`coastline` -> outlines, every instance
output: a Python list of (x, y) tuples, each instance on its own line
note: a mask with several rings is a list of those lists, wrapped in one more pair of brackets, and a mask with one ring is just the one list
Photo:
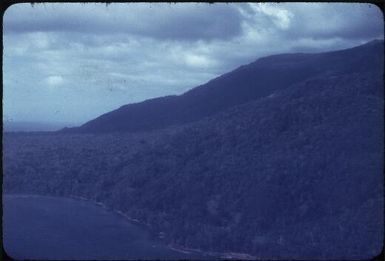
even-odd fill
[[(75, 195), (63, 196), (55, 196), (49, 195), (35, 194), (3, 193), (3, 197), (29, 198), (34, 197), (42, 197), (59, 198), (76, 200), (83, 201), (87, 202), (112, 212), (120, 216), (129, 222), (138, 225), (143, 226), (148, 229), (151, 234), (155, 234), (151, 232), (150, 225), (142, 222), (137, 219), (130, 217), (123, 212), (119, 210), (113, 209), (101, 202), (90, 199), (80, 196)], [(184, 254), (195, 254), (204, 256), (209, 258), (218, 259), (232, 259), (253, 260), (258, 259), (258, 257), (246, 253), (226, 252), (223, 253), (219, 252), (209, 251), (205, 251), (201, 249), (192, 248), (175, 244), (168, 244), (165, 242), (163, 242), (165, 247), (170, 250)], [(160, 237), (156, 236), (158, 240), (162, 241)]]

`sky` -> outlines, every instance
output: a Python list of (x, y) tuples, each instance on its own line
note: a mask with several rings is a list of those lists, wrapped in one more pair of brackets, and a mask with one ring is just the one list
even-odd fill
[(382, 12), (375, 5), (350, 3), (219, 3), (213, 4), (199, 3), (113, 3), (108, 5), (100, 3), (48, 3), (44, 4), (16, 4), (7, 9), (3, 18), (3, 122), (31, 121), (44, 122), (61, 122), (72, 125), (78, 125), (123, 105), (161, 96), (181, 94), (222, 74), (267, 55), (291, 52), (320, 52), (348, 48), (384, 37)]

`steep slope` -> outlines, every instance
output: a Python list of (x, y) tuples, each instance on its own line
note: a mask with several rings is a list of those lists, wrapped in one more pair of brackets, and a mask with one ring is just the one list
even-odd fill
[(167, 231), (168, 239), (178, 244), (219, 251), (247, 252), (265, 258), (289, 257), (296, 258), (366, 258), (379, 253), (383, 238), (383, 178), (382, 174), (383, 156), (383, 117), (382, 80), (380, 74), (367, 73), (315, 78), (267, 98), (240, 106), (187, 127), (169, 142), (137, 156), (135, 161), (131, 161), (124, 167), (125, 183), (114, 187), (118, 192), (124, 186), (131, 189), (123, 204), (130, 214), (147, 221), (160, 231)]
[(125, 131), (130, 132), (145, 131), (162, 128), (173, 125), (177, 125), (198, 120), (206, 116), (212, 115), (227, 108), (266, 96), (277, 90), (283, 89), (293, 84), (326, 72), (332, 74), (355, 73), (366, 72), (378, 67), (382, 63), (381, 50), (384, 42), (376, 40), (367, 44), (346, 50), (316, 54), (290, 54), (276, 55), (262, 58), (248, 65), (242, 66), (235, 70), (210, 81), (179, 96), (170, 96), (152, 99), (139, 103), (125, 105), (114, 111), (105, 114), (77, 128), (65, 129), (64, 132), (89, 132), (93, 133), (104, 132)]

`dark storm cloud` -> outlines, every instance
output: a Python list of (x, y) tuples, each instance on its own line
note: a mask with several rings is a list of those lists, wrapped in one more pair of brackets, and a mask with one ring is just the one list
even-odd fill
[[(96, 5), (92, 5), (83, 10), (82, 6), (70, 4), (48, 5), (44, 8), (31, 8), (25, 4), (12, 6), (7, 12), (9, 12), (8, 19), (5, 20), (4, 27), (6, 33), (47, 32), (73, 32), (103, 34), (112, 34), (121, 33), (138, 35), (161, 39), (178, 40), (196, 40), (229, 39), (238, 35), (241, 33), (241, 20), (242, 18), (237, 9), (230, 5), (218, 4), (212, 5), (208, 8), (209, 4), (198, 5), (190, 3), (185, 5), (165, 4), (161, 6), (148, 4), (119, 4), (103, 7)], [(13, 9), (17, 10), (18, 15), (12, 15)]]

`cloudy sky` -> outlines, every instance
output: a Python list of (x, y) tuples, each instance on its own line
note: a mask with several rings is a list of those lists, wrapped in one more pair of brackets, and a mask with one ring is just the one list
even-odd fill
[(42, 121), (82, 123), (122, 105), (160, 96), (182, 93), (217, 76), (267, 55), (288, 52), (318, 52), (352, 47), (383, 36), (383, 19), (381, 11), (375, 5), (346, 3), (342, 4), (319, 3), (251, 4), (200, 4), (192, 3), (166, 4), (134, 3), (118, 4), (59, 4), (19, 4), (11, 6), (4, 15), (3, 97), (3, 120), (8, 121)]

